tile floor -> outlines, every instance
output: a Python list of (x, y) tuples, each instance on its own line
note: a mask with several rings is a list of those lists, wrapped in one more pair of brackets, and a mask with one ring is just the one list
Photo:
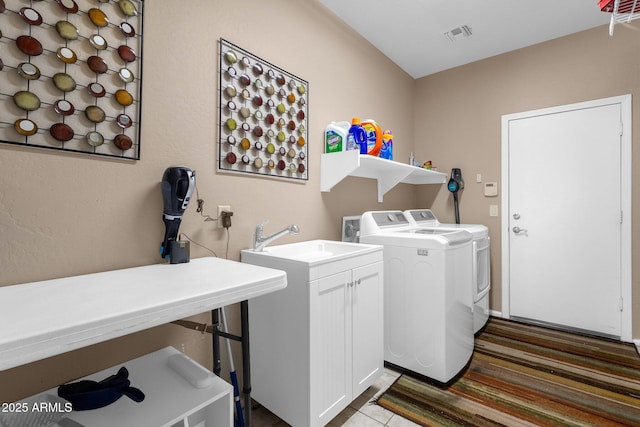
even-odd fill
[[(348, 407), (343, 411), (326, 426), (331, 427), (337, 427), (341, 426), (350, 427), (380, 427), (384, 426), (393, 427), (416, 427), (418, 425), (375, 404), (375, 399), (385, 391), (401, 374), (386, 367), (383, 375)], [(290, 425), (283, 421), (263, 407), (258, 407), (252, 411), (252, 421), (253, 427), (286, 427)]]

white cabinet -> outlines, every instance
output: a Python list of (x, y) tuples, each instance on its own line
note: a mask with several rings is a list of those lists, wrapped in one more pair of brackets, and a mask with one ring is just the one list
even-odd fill
[[(189, 364), (187, 368), (200, 375), (197, 388), (176, 370), (169, 366), (169, 360), (171, 356), (183, 357), (177, 350), (169, 346), (153, 353), (123, 363), (84, 378), (96, 381), (100, 381), (114, 374), (123, 366), (127, 368), (132, 387), (139, 388), (145, 395), (145, 399), (139, 403), (135, 402), (124, 396), (110, 405), (93, 410), (64, 413), (64, 417), (77, 422), (84, 426), (99, 427), (138, 427), (142, 426), (185, 427), (233, 426), (233, 387), (189, 358), (182, 362)], [(24, 400), (30, 402), (50, 401), (57, 398), (57, 389), (52, 389)], [(0, 425), (31, 425), (15, 420), (4, 420), (0, 417)], [(61, 421), (59, 425), (67, 425)]]
[(353, 396), (356, 397), (366, 390), (382, 373), (384, 354), (384, 347), (383, 332), (379, 329), (383, 327), (383, 280), (382, 263), (362, 267), (353, 270), (352, 304), (353, 320), (353, 333), (351, 338), (353, 343)]
[(310, 364), (312, 377), (310, 382), (318, 386), (311, 389), (311, 413), (316, 414), (320, 425), (326, 424), (354, 399), (370, 386), (382, 371), (382, 353), (383, 345), (381, 329), (382, 325), (381, 305), (382, 297), (380, 293), (382, 272), (380, 264), (369, 265), (316, 280), (310, 283)]
[(365, 254), (320, 265), (264, 256), (243, 252), (243, 262), (255, 263), (287, 271), (288, 285), (284, 290), (250, 300), (250, 331), (252, 362), (252, 397), (292, 426), (324, 426), (375, 381), (383, 372), (383, 268), (381, 247), (369, 246)]

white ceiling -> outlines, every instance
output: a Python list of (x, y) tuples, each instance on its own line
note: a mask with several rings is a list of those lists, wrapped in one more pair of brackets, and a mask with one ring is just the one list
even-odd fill
[[(319, 0), (328, 8), (414, 78), (418, 78), (444, 70), (609, 23), (611, 15), (600, 11), (597, 0)], [(472, 33), (471, 37), (452, 42), (443, 33), (464, 25), (470, 26)], [(603, 36), (609, 37), (607, 27), (602, 27)]]

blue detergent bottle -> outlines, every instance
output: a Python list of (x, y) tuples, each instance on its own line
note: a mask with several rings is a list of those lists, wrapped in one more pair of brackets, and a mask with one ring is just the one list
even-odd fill
[(351, 126), (349, 129), (347, 139), (347, 150), (358, 150), (362, 154), (367, 154), (367, 136), (365, 131), (361, 125), (361, 120), (358, 116), (352, 119)]
[(383, 134), (382, 141), (382, 148), (380, 152), (379, 157), (384, 158), (389, 160), (393, 160), (393, 133), (389, 130), (385, 130)]

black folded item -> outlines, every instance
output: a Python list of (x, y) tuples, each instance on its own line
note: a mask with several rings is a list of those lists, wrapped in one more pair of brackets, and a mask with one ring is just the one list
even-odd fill
[(145, 397), (144, 393), (140, 390), (130, 386), (129, 373), (125, 367), (121, 367), (116, 375), (113, 375), (99, 382), (88, 380), (83, 380), (73, 383), (61, 385), (58, 389), (58, 396), (65, 399), (71, 403), (73, 410), (80, 411), (100, 408), (108, 405), (114, 402), (124, 395), (137, 402), (142, 402)]

